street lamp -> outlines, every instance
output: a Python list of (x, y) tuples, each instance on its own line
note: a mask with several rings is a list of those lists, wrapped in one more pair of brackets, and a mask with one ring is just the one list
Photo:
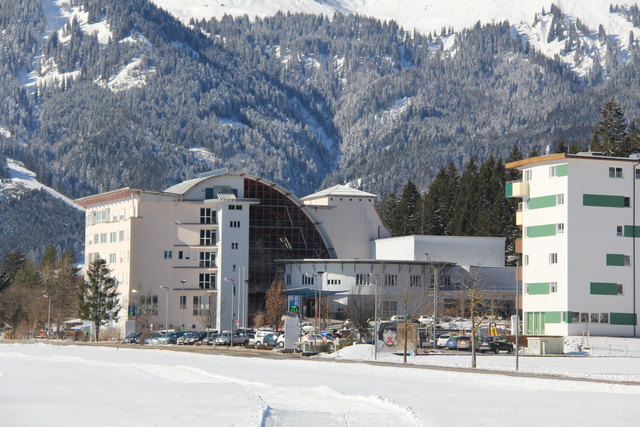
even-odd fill
[(165, 321), (165, 344), (168, 344), (168, 323), (169, 303), (169, 287), (161, 284), (160, 288), (162, 288), (166, 290), (166, 300)]
[[(137, 316), (139, 308), (136, 303), (135, 305), (134, 303), (134, 313), (133, 311), (134, 317), (134, 332), (137, 332), (137, 320), (138, 316)], [(133, 294), (137, 294), (138, 292), (138, 290), (134, 289), (132, 289), (129, 291)], [(135, 298), (133, 302), (137, 302)], [(132, 299), (131, 297), (130, 300)]]
[(231, 316), (230, 339), (230, 347), (233, 347), (233, 331), (234, 313), (234, 309), (233, 305), (234, 301), (235, 285), (235, 279), (225, 277), (224, 280), (228, 282), (232, 283), (231, 296), (230, 312)]
[(519, 329), (520, 321), (519, 323), (518, 305), (519, 283), (519, 269), (520, 257), (516, 255), (511, 255), (507, 257), (507, 261), (516, 261), (515, 290), (515, 344), (516, 372), (519, 368), (519, 356), (518, 347)]
[(184, 313), (184, 308), (182, 304), (182, 299), (185, 298), (185, 307), (186, 305), (186, 299), (184, 293), (184, 288), (186, 281), (186, 280), (182, 279), (184, 280), (180, 280), (181, 284), (180, 306), (181, 318), (181, 329), (184, 330), (184, 319), (183, 321)]
[(48, 340), (50, 336), (50, 332), (51, 312), (51, 300), (50, 295), (49, 293), (45, 293), (42, 297), (47, 298), (48, 302), (48, 317), (46, 335), (46, 336)]

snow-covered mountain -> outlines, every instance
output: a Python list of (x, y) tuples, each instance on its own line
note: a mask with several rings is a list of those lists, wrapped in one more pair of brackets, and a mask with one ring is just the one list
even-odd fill
[[(518, 34), (538, 51), (552, 58), (558, 57), (581, 76), (587, 73), (593, 64), (593, 58), (607, 50), (606, 41), (598, 37), (598, 31), (602, 27), (609, 39), (617, 42), (619, 59), (623, 61), (626, 57), (630, 32), (634, 34), (636, 41), (640, 36), (640, 30), (618, 13), (610, 11), (610, 5), (631, 6), (639, 3), (635, 0), (419, 0), (150, 0), (185, 23), (193, 19), (197, 20), (223, 17), (224, 15), (258, 17), (270, 16), (279, 11), (295, 13), (310, 13), (331, 16), (336, 13), (357, 14), (388, 21), (394, 20), (407, 31), (416, 31), (426, 34), (433, 33), (441, 34), (443, 28), (456, 32), (473, 27), (478, 21), (482, 24), (509, 21), (514, 35)], [(578, 34), (585, 53), (576, 57), (574, 49), (561, 38), (548, 36), (552, 26), (553, 17), (549, 12), (554, 4), (563, 12), (566, 25), (581, 23), (589, 29)]]

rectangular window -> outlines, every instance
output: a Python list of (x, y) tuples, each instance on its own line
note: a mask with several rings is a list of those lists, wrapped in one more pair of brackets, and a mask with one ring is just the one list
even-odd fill
[(303, 274), (302, 277), (302, 284), (305, 285), (314, 285), (315, 281), (315, 276), (313, 275)]
[(564, 203), (564, 194), (559, 194), (557, 195), (556, 196), (556, 204), (559, 205), (563, 205)]
[(178, 251), (178, 259), (183, 259), (183, 251)]
[(286, 286), (290, 286), (292, 282), (291, 281), (291, 274), (286, 274), (286, 280), (285, 282)]
[(140, 298), (140, 310), (141, 314), (146, 315), (158, 315), (158, 295), (142, 295)]
[(203, 224), (217, 224), (216, 217), (216, 213), (215, 209), (207, 208), (200, 208), (200, 223)]
[(560, 224), (556, 224), (556, 233), (557, 235), (562, 234), (564, 234), (564, 223), (558, 223)]
[(124, 241), (125, 237), (125, 232), (126, 231), (122, 230), (120, 231), (119, 232), (119, 241)]
[(210, 296), (207, 295), (203, 296), (193, 296), (193, 316), (203, 315), (209, 310), (210, 306)]
[(617, 284), (616, 290), (617, 294), (617, 295), (621, 295), (625, 294), (623, 292), (623, 285), (621, 284)]
[(114, 264), (117, 263), (117, 254), (115, 253), (113, 253), (109, 255), (109, 262), (110, 264)]
[(214, 188), (205, 188), (205, 200), (209, 200), (214, 198)]
[(238, 249), (238, 243), (236, 242), (231, 242), (231, 249), (236, 250)]
[(411, 275), (410, 278), (410, 286), (413, 287), (421, 287), (422, 285), (422, 276), (418, 275)]
[(215, 253), (213, 252), (200, 252), (199, 255), (199, 267), (204, 268), (214, 268), (216, 267), (215, 262)]
[(623, 177), (622, 172), (622, 168), (620, 167), (609, 167), (609, 177), (612, 178), (621, 178)]
[(578, 312), (572, 312), (571, 315), (571, 319), (572, 323), (576, 323), (580, 322), (580, 313)]
[(616, 230), (617, 236), (623, 236), (623, 227), (621, 226), (616, 226)]
[(107, 243), (107, 233), (101, 233), (100, 238), (101, 243)]
[(590, 313), (590, 323), (600, 323), (600, 318), (599, 313)]
[(164, 259), (167, 260), (172, 259), (172, 251), (170, 250), (165, 250), (164, 253)]
[(233, 228), (239, 228), (240, 226), (240, 221), (230, 221), (230, 227)]
[(216, 275), (212, 273), (200, 273), (199, 276), (199, 288), (202, 289), (215, 289), (215, 287)]
[(359, 286), (370, 286), (371, 284), (371, 280), (370, 282), (371, 275), (367, 274), (356, 274), (356, 285)]
[(391, 287), (397, 286), (397, 275), (395, 274), (386, 274), (385, 277), (385, 286), (393, 286)]
[(557, 264), (558, 262), (558, 257), (557, 253), (550, 253), (549, 256), (549, 264)]
[(382, 318), (384, 318), (388, 319), (395, 315), (397, 315), (397, 301), (383, 301), (382, 304)]
[(229, 210), (234, 210), (236, 209), (236, 205), (229, 205)]
[(236, 205), (236, 210), (242, 210), (243, 208), (243, 206), (241, 205)]
[(580, 322), (584, 323), (588, 323), (590, 318), (589, 313), (580, 313)]
[(549, 285), (550, 293), (552, 294), (557, 293), (557, 282), (550, 282)]
[(524, 180), (525, 182), (533, 180), (532, 179), (532, 170), (525, 170), (524, 173)]
[(109, 235), (109, 242), (112, 243), (117, 242), (117, 232), (110, 232)]
[(635, 169), (635, 177), (636, 179), (640, 179), (640, 169)]
[(607, 313), (600, 313), (600, 323), (609, 323), (609, 314)]
[(180, 295), (179, 298), (179, 309), (186, 309), (187, 300), (187, 296), (185, 295)]
[(216, 231), (214, 230), (200, 230), (200, 245), (203, 246), (211, 246), (215, 245), (216, 237)]
[(99, 234), (94, 234), (93, 239), (94, 244), (99, 244), (100, 242), (100, 238)]

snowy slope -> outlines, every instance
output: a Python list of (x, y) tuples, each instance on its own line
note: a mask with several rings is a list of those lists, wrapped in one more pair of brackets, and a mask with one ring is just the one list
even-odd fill
[[(546, 36), (548, 30), (544, 19), (536, 23), (535, 16), (544, 10), (548, 12), (553, 3), (574, 22), (577, 18), (585, 24), (596, 34), (600, 24), (607, 34), (615, 39), (622, 50), (626, 49), (630, 31), (634, 32), (637, 39), (640, 35), (640, 29), (635, 28), (620, 15), (609, 13), (609, 4), (626, 5), (638, 4), (636, 0), (432, 0), (150, 0), (187, 24), (191, 18), (200, 19), (219, 18), (227, 14), (237, 16), (246, 15), (262, 17), (272, 15), (278, 11), (300, 12), (332, 15), (337, 12), (346, 13), (355, 13), (384, 20), (394, 20), (407, 30), (416, 30), (424, 33), (441, 32), (442, 28), (452, 27), (455, 32), (474, 26), (478, 21), (484, 23), (509, 22), (514, 30), (528, 40), (531, 45), (544, 54), (553, 57), (560, 52), (564, 44), (560, 42), (547, 43)], [(590, 63), (572, 63), (572, 58), (561, 58), (580, 74), (584, 74)]]
[(55, 190), (39, 182), (36, 178), (36, 174), (30, 170), (26, 169), (22, 163), (11, 159), (7, 158), (7, 165), (9, 169), (12, 183), (6, 184), (0, 184), (0, 189), (9, 187), (10, 186), (18, 186), (33, 190), (44, 190), (54, 197), (62, 200), (73, 207), (82, 211), (84, 211), (84, 209), (74, 203), (71, 199)]

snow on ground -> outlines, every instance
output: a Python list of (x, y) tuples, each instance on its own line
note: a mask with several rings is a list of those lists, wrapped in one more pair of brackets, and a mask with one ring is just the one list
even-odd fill
[(17, 185), (22, 186), (28, 189), (40, 190), (41, 189), (52, 195), (52, 196), (62, 200), (73, 207), (80, 210), (84, 211), (84, 209), (74, 203), (71, 199), (55, 190), (39, 182), (36, 178), (36, 174), (24, 167), (23, 163), (9, 158), (7, 158), (7, 164), (10, 173), (11, 181), (13, 181), (13, 185)]
[(190, 425), (291, 426), (408, 426), (493, 425), (516, 421), (519, 426), (536, 426), (560, 423), (564, 426), (635, 426), (640, 415), (640, 386), (604, 384), (494, 375), (355, 364), (339, 364), (329, 361), (286, 359), (280, 360), (136, 349), (84, 346), (62, 346), (42, 344), (1, 344), (0, 349), (0, 411), (3, 425), (12, 426), (158, 426)]
[[(633, 381), (640, 382), (640, 357), (590, 357), (587, 352), (583, 355), (563, 356), (528, 356), (521, 352), (519, 359), (519, 371), (534, 374), (549, 374), (580, 378), (589, 378), (619, 381)], [(407, 360), (409, 364), (432, 366), (464, 368), (471, 368), (471, 354), (467, 352), (447, 352), (443, 351), (438, 354), (408, 356)], [(477, 367), (481, 369), (510, 372), (515, 370), (515, 354), (502, 353), (498, 355), (477, 353)], [(323, 358), (342, 360), (374, 361), (373, 345), (359, 344), (344, 348), (335, 353), (322, 355)], [(378, 352), (378, 361), (403, 364), (403, 356), (387, 351)]]
[(154, 67), (145, 67), (143, 60), (140, 58), (134, 58), (130, 63), (125, 66), (115, 75), (110, 78), (108, 82), (98, 81), (97, 83), (104, 87), (106, 87), (113, 92), (118, 92), (135, 88), (144, 87), (147, 81), (156, 71)]

